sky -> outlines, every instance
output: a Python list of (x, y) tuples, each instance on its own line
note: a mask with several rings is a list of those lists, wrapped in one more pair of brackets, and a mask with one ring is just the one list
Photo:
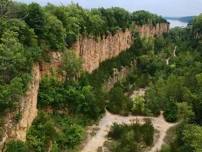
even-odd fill
[(146, 10), (159, 15), (166, 17), (173, 17), (190, 16), (197, 15), (201, 13), (202, 13), (202, 0), (15, 0), (18, 1), (27, 3), (36, 2), (42, 5), (46, 5), (48, 2), (54, 4), (59, 5), (63, 4), (64, 5), (68, 4), (72, 2), (77, 3), (83, 7), (86, 8), (92, 8), (103, 7), (107, 8), (109, 7), (116, 6), (124, 8), (130, 11), (142, 10)]

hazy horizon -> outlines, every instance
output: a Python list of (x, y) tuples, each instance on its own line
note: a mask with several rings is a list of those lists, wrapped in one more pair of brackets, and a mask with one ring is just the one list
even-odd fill
[(101, 0), (17, 0), (15, 1), (28, 3), (35, 2), (36, 2), (42, 5), (47, 5), (45, 4), (50, 3), (58, 5), (66, 5), (71, 3), (72, 2), (77, 3), (83, 7), (88, 9), (92, 8), (105, 7), (105, 8), (112, 7), (116, 7), (116, 6), (124, 8), (128, 10), (128, 11), (145, 10), (152, 12), (165, 17), (175, 17), (190, 16), (194, 16), (199, 14), (202, 13), (202, 0), (201, 1), (197, 0), (140, 0), (142, 1), (137, 0), (133, 1), (129, 0)]

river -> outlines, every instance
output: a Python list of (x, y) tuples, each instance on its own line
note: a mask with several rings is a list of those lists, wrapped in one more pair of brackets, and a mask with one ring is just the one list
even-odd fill
[(170, 24), (170, 28), (179, 27), (186, 27), (188, 23), (179, 21), (180, 20), (167, 20)]

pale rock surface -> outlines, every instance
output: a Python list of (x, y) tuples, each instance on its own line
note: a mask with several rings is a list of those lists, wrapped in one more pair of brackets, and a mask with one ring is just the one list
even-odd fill
[(33, 66), (32, 75), (33, 77), (28, 89), (24, 97), (22, 98), (20, 107), (21, 119), (17, 125), (16, 130), (14, 136), (17, 139), (24, 141), (26, 140), (26, 135), (27, 131), (32, 124), (33, 121), (37, 115), (37, 99), (39, 87), (40, 80), (40, 76), (39, 65), (35, 65)]
[[(86, 37), (80, 37), (73, 46), (72, 48), (75, 52), (77, 56), (81, 58), (83, 62), (83, 66), (84, 70), (90, 73), (94, 70), (98, 68), (100, 64), (104, 61), (112, 58), (117, 56), (122, 52), (126, 51), (133, 44), (133, 40), (132, 33), (129, 29), (124, 30), (126, 31), (118, 31), (116, 34), (112, 35), (110, 34), (104, 38), (99, 38), (96, 40), (92, 38)], [(139, 32), (141, 37), (150, 38), (148, 37), (153, 37), (156, 35), (158, 36), (169, 31), (169, 24), (164, 23), (160, 23), (155, 26), (151, 25), (135, 26), (134, 28)], [(58, 73), (57, 69), (61, 66), (62, 62), (62, 52), (52, 52), (49, 54), (50, 58), (50, 63), (42, 63), (40, 67), (41, 69), (42, 75), (50, 75), (54, 70), (57, 74)]]
[(154, 25), (149, 25), (135, 26), (137, 30), (140, 34), (141, 37), (147, 37), (145, 38), (151, 37), (158, 36), (164, 33), (169, 31), (169, 24), (163, 23), (158, 23), (157, 25), (153, 26)]
[(37, 115), (37, 99), (39, 86), (40, 80), (40, 73), (39, 66), (40, 65), (36, 64), (33, 66), (32, 73), (32, 79), (29, 85), (24, 97), (22, 97), (20, 104), (18, 109), (21, 116), (19, 122), (16, 124), (14, 120), (16, 115), (16, 113), (7, 113), (3, 138), (0, 143), (0, 149), (3, 148), (4, 143), (9, 140), (13, 139), (17, 139), (23, 141), (27, 140), (26, 139), (26, 134), (33, 121)]
[(101, 63), (106, 60), (118, 56), (121, 52), (125, 51), (129, 48), (130, 48), (133, 42), (132, 37), (132, 33), (128, 30), (124, 30), (126, 31), (120, 31), (118, 32), (114, 35), (109, 35), (105, 38), (96, 40), (92, 38), (83, 37), (78, 40), (74, 45), (73, 48), (75, 51), (77, 55), (81, 57), (84, 63), (83, 65), (84, 69), (90, 73), (94, 70), (98, 68), (100, 63)]

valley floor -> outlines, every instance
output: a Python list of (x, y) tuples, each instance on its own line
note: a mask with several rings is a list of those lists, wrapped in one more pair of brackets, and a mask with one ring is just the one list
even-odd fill
[[(81, 152), (97, 152), (97, 150), (98, 148), (103, 146), (104, 142), (107, 140), (107, 136), (109, 132), (111, 127), (114, 123), (123, 124), (128, 124), (137, 123), (144, 124), (146, 119), (150, 119), (154, 127), (159, 133), (158, 138), (155, 142), (153, 146), (149, 151), (150, 152), (155, 152), (161, 149), (161, 148), (164, 143), (164, 139), (168, 130), (172, 127), (176, 125), (176, 123), (170, 123), (166, 122), (161, 111), (161, 115), (159, 117), (155, 117), (137, 116), (122, 116), (113, 114), (107, 111), (106, 112), (104, 116), (100, 121), (97, 127), (98, 128), (95, 134), (95, 135), (88, 139), (86, 144), (82, 150)], [(141, 93), (142, 95), (142, 91), (141, 89)]]

